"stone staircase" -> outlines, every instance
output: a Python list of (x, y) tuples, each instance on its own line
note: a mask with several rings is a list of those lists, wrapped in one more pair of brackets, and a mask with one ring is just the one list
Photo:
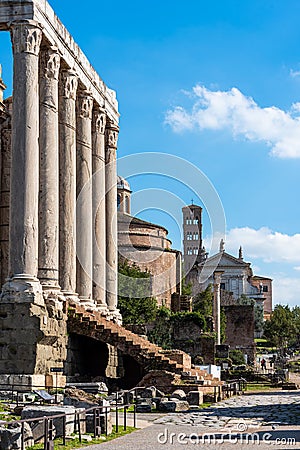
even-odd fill
[(185, 383), (192, 384), (207, 385), (212, 386), (220, 384), (220, 381), (216, 379), (205, 371), (193, 368), (190, 363), (183, 365), (172, 359), (172, 357), (166, 355), (162, 348), (135, 334), (114, 322), (106, 320), (101, 314), (96, 311), (87, 310), (81, 305), (76, 304), (68, 306), (68, 332), (86, 336), (107, 343), (116, 347), (123, 353), (129, 355), (142, 365), (145, 371), (154, 370), (163, 370), (178, 374)]

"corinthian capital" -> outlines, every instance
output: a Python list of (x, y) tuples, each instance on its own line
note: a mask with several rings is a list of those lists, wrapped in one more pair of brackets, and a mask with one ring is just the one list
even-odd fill
[(11, 30), (11, 37), (14, 55), (22, 53), (29, 53), (38, 56), (42, 37), (41, 25), (34, 21), (30, 20), (25, 20), (17, 22), (12, 22), (10, 30)]
[(117, 148), (117, 144), (118, 138), (119, 128), (117, 125), (110, 121), (108, 121), (106, 128), (106, 146), (110, 148), (116, 149)]
[(92, 119), (93, 102), (93, 98), (90, 93), (90, 92), (86, 91), (82, 91), (79, 95), (77, 100), (77, 104), (78, 112), (80, 118), (88, 119)]
[(53, 46), (49, 47), (47, 47), (42, 49), (41, 54), (41, 65), (42, 75), (49, 79), (53, 79), (58, 80), (59, 75), (60, 61), (60, 57), (58, 53), (57, 48)]
[(105, 110), (99, 107), (96, 107), (93, 112), (93, 132), (98, 133), (103, 135), (105, 132), (106, 118), (106, 114)]
[(63, 70), (61, 74), (61, 95), (66, 98), (75, 100), (76, 98), (76, 94), (78, 83), (78, 79), (75, 73), (71, 70), (66, 69), (68, 70)]

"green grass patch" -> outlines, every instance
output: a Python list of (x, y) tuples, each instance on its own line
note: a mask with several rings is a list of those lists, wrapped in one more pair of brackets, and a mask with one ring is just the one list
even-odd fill
[(209, 402), (204, 402), (200, 405), (198, 406), (201, 408), (207, 408), (211, 406), (213, 404)]
[(246, 391), (266, 391), (274, 388), (271, 384), (265, 383), (254, 383), (248, 382), (246, 387)]
[[(110, 441), (112, 440), (130, 433), (137, 429), (132, 427), (127, 426), (126, 431), (125, 431), (123, 426), (119, 426), (119, 430), (117, 434), (114, 425), (112, 434), (108, 436), (103, 435), (91, 441), (82, 440), (82, 442), (79, 441), (79, 438), (69, 439), (66, 440), (66, 445), (63, 445), (63, 441), (61, 437), (54, 440), (54, 450), (72, 450), (72, 449), (84, 447)], [(34, 446), (28, 447), (28, 450), (44, 450), (44, 443), (40, 444), (35, 444)]]

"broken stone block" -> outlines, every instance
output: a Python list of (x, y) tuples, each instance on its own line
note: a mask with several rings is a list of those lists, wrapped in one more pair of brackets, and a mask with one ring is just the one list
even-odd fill
[(183, 390), (179, 389), (178, 389), (174, 391), (171, 395), (172, 398), (176, 398), (180, 400), (186, 400), (186, 394)]
[(158, 405), (158, 410), (161, 412), (177, 412), (189, 410), (189, 405), (187, 401), (179, 400), (175, 398), (172, 399), (164, 401), (161, 401)]
[[(75, 413), (81, 411), (71, 406), (41, 406), (31, 405), (24, 407), (21, 418), (27, 420), (46, 416), (47, 417), (55, 415), (68, 414), (66, 418), (66, 423), (65, 432), (68, 437), (75, 432)], [(60, 417), (53, 420), (53, 423), (56, 429), (57, 437), (63, 436), (63, 419), (64, 418)], [(82, 417), (80, 417), (80, 425), (83, 433), (85, 432)]]
[(147, 402), (142, 402), (136, 405), (136, 412), (139, 413), (147, 413), (152, 411), (152, 405)]
[(190, 391), (187, 395), (187, 400), (190, 405), (194, 405), (199, 406), (199, 405), (203, 404), (203, 392), (201, 391)]
[[(21, 433), (22, 431), (21, 424), (13, 424), (6, 427), (0, 427), (0, 441), (1, 445), (0, 446), (1, 450), (21, 450), (22, 446), (22, 438)], [(24, 448), (30, 447), (34, 445), (34, 441), (32, 432), (30, 426), (26, 423), (24, 423)]]
[(152, 398), (156, 397), (156, 388), (153, 386), (149, 386), (151, 387), (139, 387), (135, 389), (136, 397), (147, 398)]

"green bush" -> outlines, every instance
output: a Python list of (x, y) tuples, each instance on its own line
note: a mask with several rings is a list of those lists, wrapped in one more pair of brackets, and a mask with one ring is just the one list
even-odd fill
[(234, 365), (243, 365), (245, 364), (245, 360), (243, 352), (240, 350), (233, 350), (229, 351), (229, 356), (232, 361)]

